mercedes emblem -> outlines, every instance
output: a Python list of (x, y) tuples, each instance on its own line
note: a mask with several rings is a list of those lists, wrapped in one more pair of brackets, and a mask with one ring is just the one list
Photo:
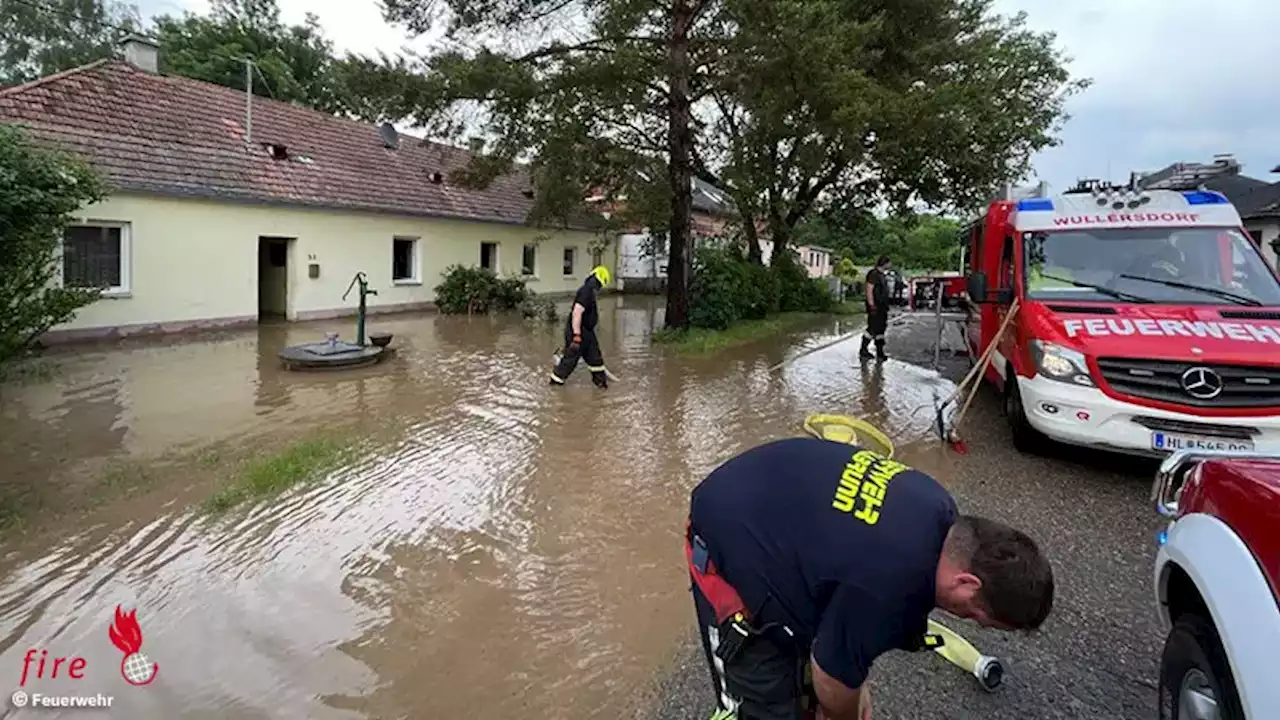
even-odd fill
[(1201, 366), (1197, 366), (1188, 369), (1181, 374), (1181, 386), (1187, 394), (1195, 398), (1205, 400), (1213, 399), (1222, 393), (1224, 386), (1221, 376), (1212, 369)]

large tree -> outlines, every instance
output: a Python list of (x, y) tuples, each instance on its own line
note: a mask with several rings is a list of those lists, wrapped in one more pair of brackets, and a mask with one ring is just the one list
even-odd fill
[(388, 115), (382, 102), (365, 97), (362, 85), (372, 78), (383, 88), (414, 81), (416, 76), (406, 72), (403, 58), (382, 54), (374, 59), (349, 53), (339, 58), (315, 15), (308, 13), (301, 25), (283, 24), (276, 0), (212, 0), (209, 15), (186, 14), (180, 18), (162, 16), (155, 19), (154, 32), (161, 45), (161, 70), (242, 90), (249, 81), (245, 59), (252, 60), (258, 71), (251, 83), (254, 94), (296, 103), (331, 113), (348, 114), (368, 120), (399, 119)]
[[(479, 153), (469, 181), (483, 183), (525, 159), (539, 184), (539, 206), (564, 214), (588, 195), (618, 200), (666, 194), (666, 218), (646, 217), (644, 224), (669, 232), (668, 325), (684, 325), (689, 172), (694, 171), (731, 192), (752, 257), (760, 258), (755, 229), (766, 225), (778, 252), (785, 249), (800, 222), (817, 210), (922, 202), (943, 208), (971, 207), (1000, 185), (1025, 173), (1032, 153), (1053, 143), (1066, 98), (1084, 85), (1070, 80), (1051, 36), (1026, 31), (1021, 19), (993, 15), (990, 0), (386, 0), (387, 17), (422, 33), (447, 10), (451, 44), (430, 60), (425, 70), (435, 89), (408, 100), (402, 111), (436, 133), (469, 135)], [(640, 157), (666, 164), (667, 184), (655, 189), (653, 172), (637, 173), (626, 167)], [(458, 107), (483, 110), (468, 123), (458, 123)], [(645, 213), (660, 204), (644, 202)]]
[(123, 3), (109, 0), (0, 0), (0, 86), (19, 84), (112, 55), (118, 35), (140, 25), (136, 9)]
[[(476, 152), (474, 165), (461, 179), (472, 184), (485, 184), (522, 161), (533, 180), (536, 194), (535, 222), (580, 217), (584, 198), (592, 197), (600, 208), (612, 209), (611, 223), (643, 225), (668, 238), (667, 326), (685, 326), (688, 318), (687, 278), (691, 229), (694, 134), (692, 108), (698, 99), (704, 49), (699, 40), (717, 0), (385, 0), (387, 17), (419, 33), (431, 30), (443, 11), (450, 17), (447, 47), (429, 60), (426, 73), (435, 87), (409, 100), (405, 111), (438, 136), (467, 136)], [(458, 108), (481, 110), (476, 118), (458, 118)]]
[(1051, 35), (1027, 31), (1022, 15), (1007, 19), (991, 12), (991, 0), (728, 0), (724, 6), (736, 29), (729, 51), (715, 67), (698, 170), (731, 193), (749, 220), (764, 219), (777, 249), (787, 246), (799, 224), (814, 211), (832, 208), (849, 213), (884, 204), (903, 208), (914, 202), (952, 210), (970, 208), (989, 197), (1000, 185), (1026, 174), (1032, 154), (1054, 143), (1066, 99), (1086, 84), (1069, 78)]

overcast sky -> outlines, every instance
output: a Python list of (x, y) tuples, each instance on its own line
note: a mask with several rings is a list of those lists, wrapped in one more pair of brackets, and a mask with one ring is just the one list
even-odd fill
[[(1059, 45), (1074, 59), (1070, 66), (1075, 75), (1093, 78), (1094, 84), (1069, 104), (1070, 118), (1061, 134), (1062, 144), (1039, 155), (1034, 164), (1037, 176), (1061, 191), (1080, 177), (1105, 177), (1123, 181), (1130, 170), (1154, 170), (1176, 161), (1210, 161), (1215, 153), (1232, 153), (1244, 166), (1244, 173), (1267, 181), (1280, 180), (1269, 171), (1280, 162), (1280, 86), (1277, 82), (1275, 32), (1280, 26), (1280, 0), (996, 0), (997, 7), (1006, 14), (1025, 10), (1032, 28), (1057, 32)], [(407, 44), (427, 50), (424, 41), (413, 42), (383, 22), (376, 0), (278, 0), (285, 22), (299, 22), (308, 10), (318, 15), (327, 35), (340, 50), (368, 53), (378, 50), (393, 51)], [(144, 14), (174, 12), (183, 8), (207, 12), (207, 0), (138, 0)]]

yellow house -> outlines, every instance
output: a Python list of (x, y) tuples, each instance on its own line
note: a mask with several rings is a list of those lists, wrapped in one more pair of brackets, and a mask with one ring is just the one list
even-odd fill
[(107, 287), (101, 299), (46, 336), (53, 341), (252, 324), (272, 315), (298, 321), (353, 313), (356, 295), (342, 299), (356, 272), (364, 272), (377, 295), (369, 298), (371, 313), (430, 308), (443, 271), (452, 264), (487, 266), (502, 276), (521, 274), (538, 293), (555, 294), (574, 291), (594, 264), (608, 264), (597, 235), (585, 229), (538, 230), (527, 223), (534, 195), (524, 175), (503, 176), (483, 191), (451, 185), (448, 173), (468, 163), (466, 151), (398, 134), (390, 125), (374, 126), (194, 80), (157, 74), (157, 46), (133, 35), (125, 40), (125, 60), (105, 60), (0, 91), (0, 122), (22, 125), (33, 138), (78, 152), (109, 180), (114, 192), (106, 201), (84, 208), (63, 240), (62, 282)]

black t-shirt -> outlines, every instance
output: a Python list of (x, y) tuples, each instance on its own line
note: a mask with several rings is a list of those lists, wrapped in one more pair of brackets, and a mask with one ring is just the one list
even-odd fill
[(957, 514), (954, 499), (931, 476), (857, 447), (813, 438), (793, 438), (769, 443), (742, 453), (714, 470), (692, 493), (691, 520), (694, 531), (703, 538), (720, 573), (740, 593), (750, 614), (761, 622), (785, 622), (803, 648), (810, 648), (820, 668), (851, 688), (861, 687), (876, 657), (891, 649), (920, 650), (935, 601), (936, 569), (945, 537)]
[(877, 311), (886, 307), (889, 295), (886, 275), (878, 268), (873, 268), (868, 271), (865, 281), (873, 286), (873, 295)]
[[(575, 294), (574, 303), (583, 306), (584, 310), (581, 321), (581, 328), (582, 332), (594, 331), (598, 321), (598, 315), (596, 291), (599, 286), (594, 277), (589, 277), (579, 288)], [(569, 320), (569, 328), (572, 329), (572, 316)]]

